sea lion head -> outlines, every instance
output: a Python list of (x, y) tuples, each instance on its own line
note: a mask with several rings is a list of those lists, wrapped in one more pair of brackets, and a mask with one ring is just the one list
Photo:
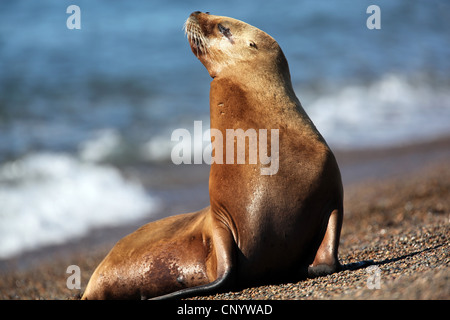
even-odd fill
[(278, 44), (271, 36), (257, 28), (239, 20), (227, 17), (211, 15), (197, 11), (192, 13), (185, 23), (185, 29), (192, 51), (207, 69), (210, 75), (214, 78), (223, 72), (237, 70), (242, 71), (243, 66), (263, 66), (274, 62), (279, 63), (281, 59), (287, 67), (287, 63)]

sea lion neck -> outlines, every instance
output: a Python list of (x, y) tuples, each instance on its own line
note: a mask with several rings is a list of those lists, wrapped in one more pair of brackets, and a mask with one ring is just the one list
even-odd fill
[(222, 74), (214, 78), (211, 83), (210, 94), (210, 104), (211, 128), (225, 129), (240, 128), (266, 128), (283, 126), (291, 124), (294, 127), (309, 131), (316, 131), (316, 129), (302, 107), (300, 102), (295, 93), (292, 86), (289, 75), (272, 72), (268, 72), (266, 68), (250, 73), (244, 71), (233, 74)]

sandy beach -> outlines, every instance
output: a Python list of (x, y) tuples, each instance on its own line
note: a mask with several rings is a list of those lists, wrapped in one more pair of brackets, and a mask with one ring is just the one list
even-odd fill
[[(328, 276), (311, 279), (293, 279), (294, 282), (250, 288), (206, 297), (194, 297), (193, 299), (444, 299), (450, 299), (450, 219), (450, 136), (442, 139), (406, 146), (379, 150), (335, 151), (342, 173), (345, 191), (345, 218), (342, 232), (339, 256), (345, 270)], [(85, 288), (94, 269), (117, 240), (138, 227), (142, 221), (136, 224), (115, 228), (97, 230), (88, 236), (66, 244), (49, 247), (8, 260), (0, 262), (0, 299), (58, 299), (65, 300), (78, 299)], [(173, 197), (174, 202), (153, 219), (160, 218), (165, 211), (173, 214), (200, 209), (208, 203), (207, 185), (208, 168), (203, 166), (185, 166), (171, 169), (151, 170), (138, 167), (124, 169), (124, 174), (134, 177), (139, 176), (146, 188), (164, 181), (167, 187), (160, 190), (160, 196)], [(66, 273), (68, 265), (78, 265), (81, 271), (81, 289), (67, 289), (66, 282), (70, 274)], [(189, 177), (190, 184), (181, 184), (180, 174)]]

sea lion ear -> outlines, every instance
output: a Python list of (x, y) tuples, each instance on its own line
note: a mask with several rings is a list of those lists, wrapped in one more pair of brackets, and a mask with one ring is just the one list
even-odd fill
[(258, 49), (257, 45), (254, 41), (250, 40), (249, 42), (249, 46), (255, 49)]

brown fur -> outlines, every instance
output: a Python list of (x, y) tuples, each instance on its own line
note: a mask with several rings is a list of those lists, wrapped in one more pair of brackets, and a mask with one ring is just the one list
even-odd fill
[[(273, 38), (256, 28), (237, 20), (195, 12), (185, 24), (192, 49), (214, 79), (211, 84), (210, 99), (211, 127), (220, 130), (225, 138), (227, 129), (279, 129), (279, 171), (272, 175), (260, 175), (261, 163), (248, 164), (248, 146), (246, 152), (246, 164), (211, 164), (209, 185), (210, 206), (198, 212), (171, 217), (148, 224), (118, 242), (94, 273), (84, 294), (83, 299), (118, 298), (180, 297), (218, 292), (232, 288), (284, 280), (294, 280), (307, 274), (314, 276), (333, 272), (340, 268), (337, 253), (343, 214), (343, 190), (338, 166), (331, 151), (304, 111), (292, 88), (288, 65), (283, 52)], [(219, 23), (230, 31), (223, 35), (218, 27)], [(224, 143), (223, 154), (227, 151)]]

